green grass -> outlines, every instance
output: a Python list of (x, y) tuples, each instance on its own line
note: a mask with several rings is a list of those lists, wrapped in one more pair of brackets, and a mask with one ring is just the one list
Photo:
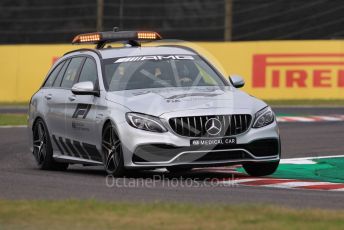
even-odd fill
[(339, 106), (344, 106), (344, 100), (340, 99), (326, 100), (327, 99), (319, 100), (321, 99), (317, 100), (265, 100), (269, 105), (278, 106), (313, 106), (317, 107), (328, 106), (334, 106), (332, 107)]
[(27, 114), (0, 114), (0, 126), (7, 125), (26, 125), (27, 123)]
[(344, 211), (306, 210), (299, 210), (274, 206), (258, 205), (204, 205), (169, 203), (117, 203), (101, 202), (92, 200), (84, 201), (71, 200), (61, 201), (12, 201), (2, 200), (0, 203), (0, 229), (33, 229), (37, 230), (44, 229), (73, 229), (77, 230), (98, 229), (183, 229), (291, 229), (339, 229), (344, 226)]

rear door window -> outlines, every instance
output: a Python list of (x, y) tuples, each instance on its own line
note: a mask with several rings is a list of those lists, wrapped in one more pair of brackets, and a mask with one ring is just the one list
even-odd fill
[(77, 57), (72, 59), (69, 64), (64, 75), (61, 85), (62, 88), (72, 88), (73, 85), (79, 72), (80, 67), (84, 59), (84, 57)]
[(55, 68), (50, 74), (44, 85), (44, 87), (51, 87), (53, 84), (58, 74), (63, 66), (65, 62), (60, 63), (56, 68), (55, 66)]
[(56, 79), (53, 84), (53, 87), (60, 87), (61, 82), (64, 74), (66, 70), (66, 68), (67, 68), (70, 61), (71, 60), (68, 60), (64, 62), (63, 66), (59, 72), (57, 77), (56, 78)]

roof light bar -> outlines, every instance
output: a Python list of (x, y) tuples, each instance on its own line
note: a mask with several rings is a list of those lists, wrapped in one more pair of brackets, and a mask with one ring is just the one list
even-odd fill
[(99, 32), (84, 34), (77, 35), (73, 40), (72, 43), (75, 44), (97, 44), (97, 48), (103, 48), (106, 43), (116, 42), (123, 41), (128, 41), (128, 43), (137, 46), (141, 44), (137, 42), (140, 41), (149, 41), (162, 39), (160, 35), (158, 33), (150, 31), (120, 31), (116, 32), (112, 31), (108, 31), (106, 32)]
[(138, 39), (151, 39), (155, 40), (157, 37), (157, 33), (153, 32), (138, 32), (137, 35)]
[(73, 39), (72, 43), (91, 43), (100, 41), (101, 35), (98, 33), (91, 33), (89, 34), (84, 34), (78, 35)]

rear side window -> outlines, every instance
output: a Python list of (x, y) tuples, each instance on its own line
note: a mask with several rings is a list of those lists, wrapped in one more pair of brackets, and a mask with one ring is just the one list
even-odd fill
[(80, 82), (90, 81), (95, 85), (96, 85), (97, 79), (97, 70), (96, 63), (91, 58), (87, 58), (84, 64), (80, 74), (79, 81)]
[(48, 78), (45, 83), (44, 86), (45, 87), (51, 87), (53, 84), (59, 72), (63, 66), (64, 64), (64, 62), (63, 62), (59, 64), (51, 73), (48, 77)]
[(73, 58), (67, 68), (62, 81), (61, 86), (61, 87), (66, 88), (71, 88), (73, 85), (76, 78), (81, 64), (84, 59), (83, 57), (76, 57), (78, 58)]
[(68, 67), (68, 62), (69, 64), (70, 60), (68, 60), (64, 62), (63, 66), (58, 74), (58, 77), (57, 75), (56, 79), (53, 84), (53, 87), (60, 87), (61, 81), (63, 76), (65, 72), (67, 67)]

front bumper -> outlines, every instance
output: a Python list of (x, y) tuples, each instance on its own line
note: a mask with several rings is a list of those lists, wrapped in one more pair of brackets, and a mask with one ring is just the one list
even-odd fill
[(238, 144), (229, 146), (222, 145), (201, 147), (195, 146), (190, 146), (190, 140), (192, 138), (179, 136), (170, 131), (165, 133), (156, 133), (140, 130), (132, 127), (126, 123), (122, 123), (117, 127), (122, 143), (124, 162), (125, 167), (130, 168), (155, 168), (182, 165), (199, 166), (211, 166), (237, 164), (248, 162), (258, 162), (279, 161), (281, 152), (279, 133), (276, 121), (269, 125), (258, 129), (251, 128), (245, 133), (235, 136)]

